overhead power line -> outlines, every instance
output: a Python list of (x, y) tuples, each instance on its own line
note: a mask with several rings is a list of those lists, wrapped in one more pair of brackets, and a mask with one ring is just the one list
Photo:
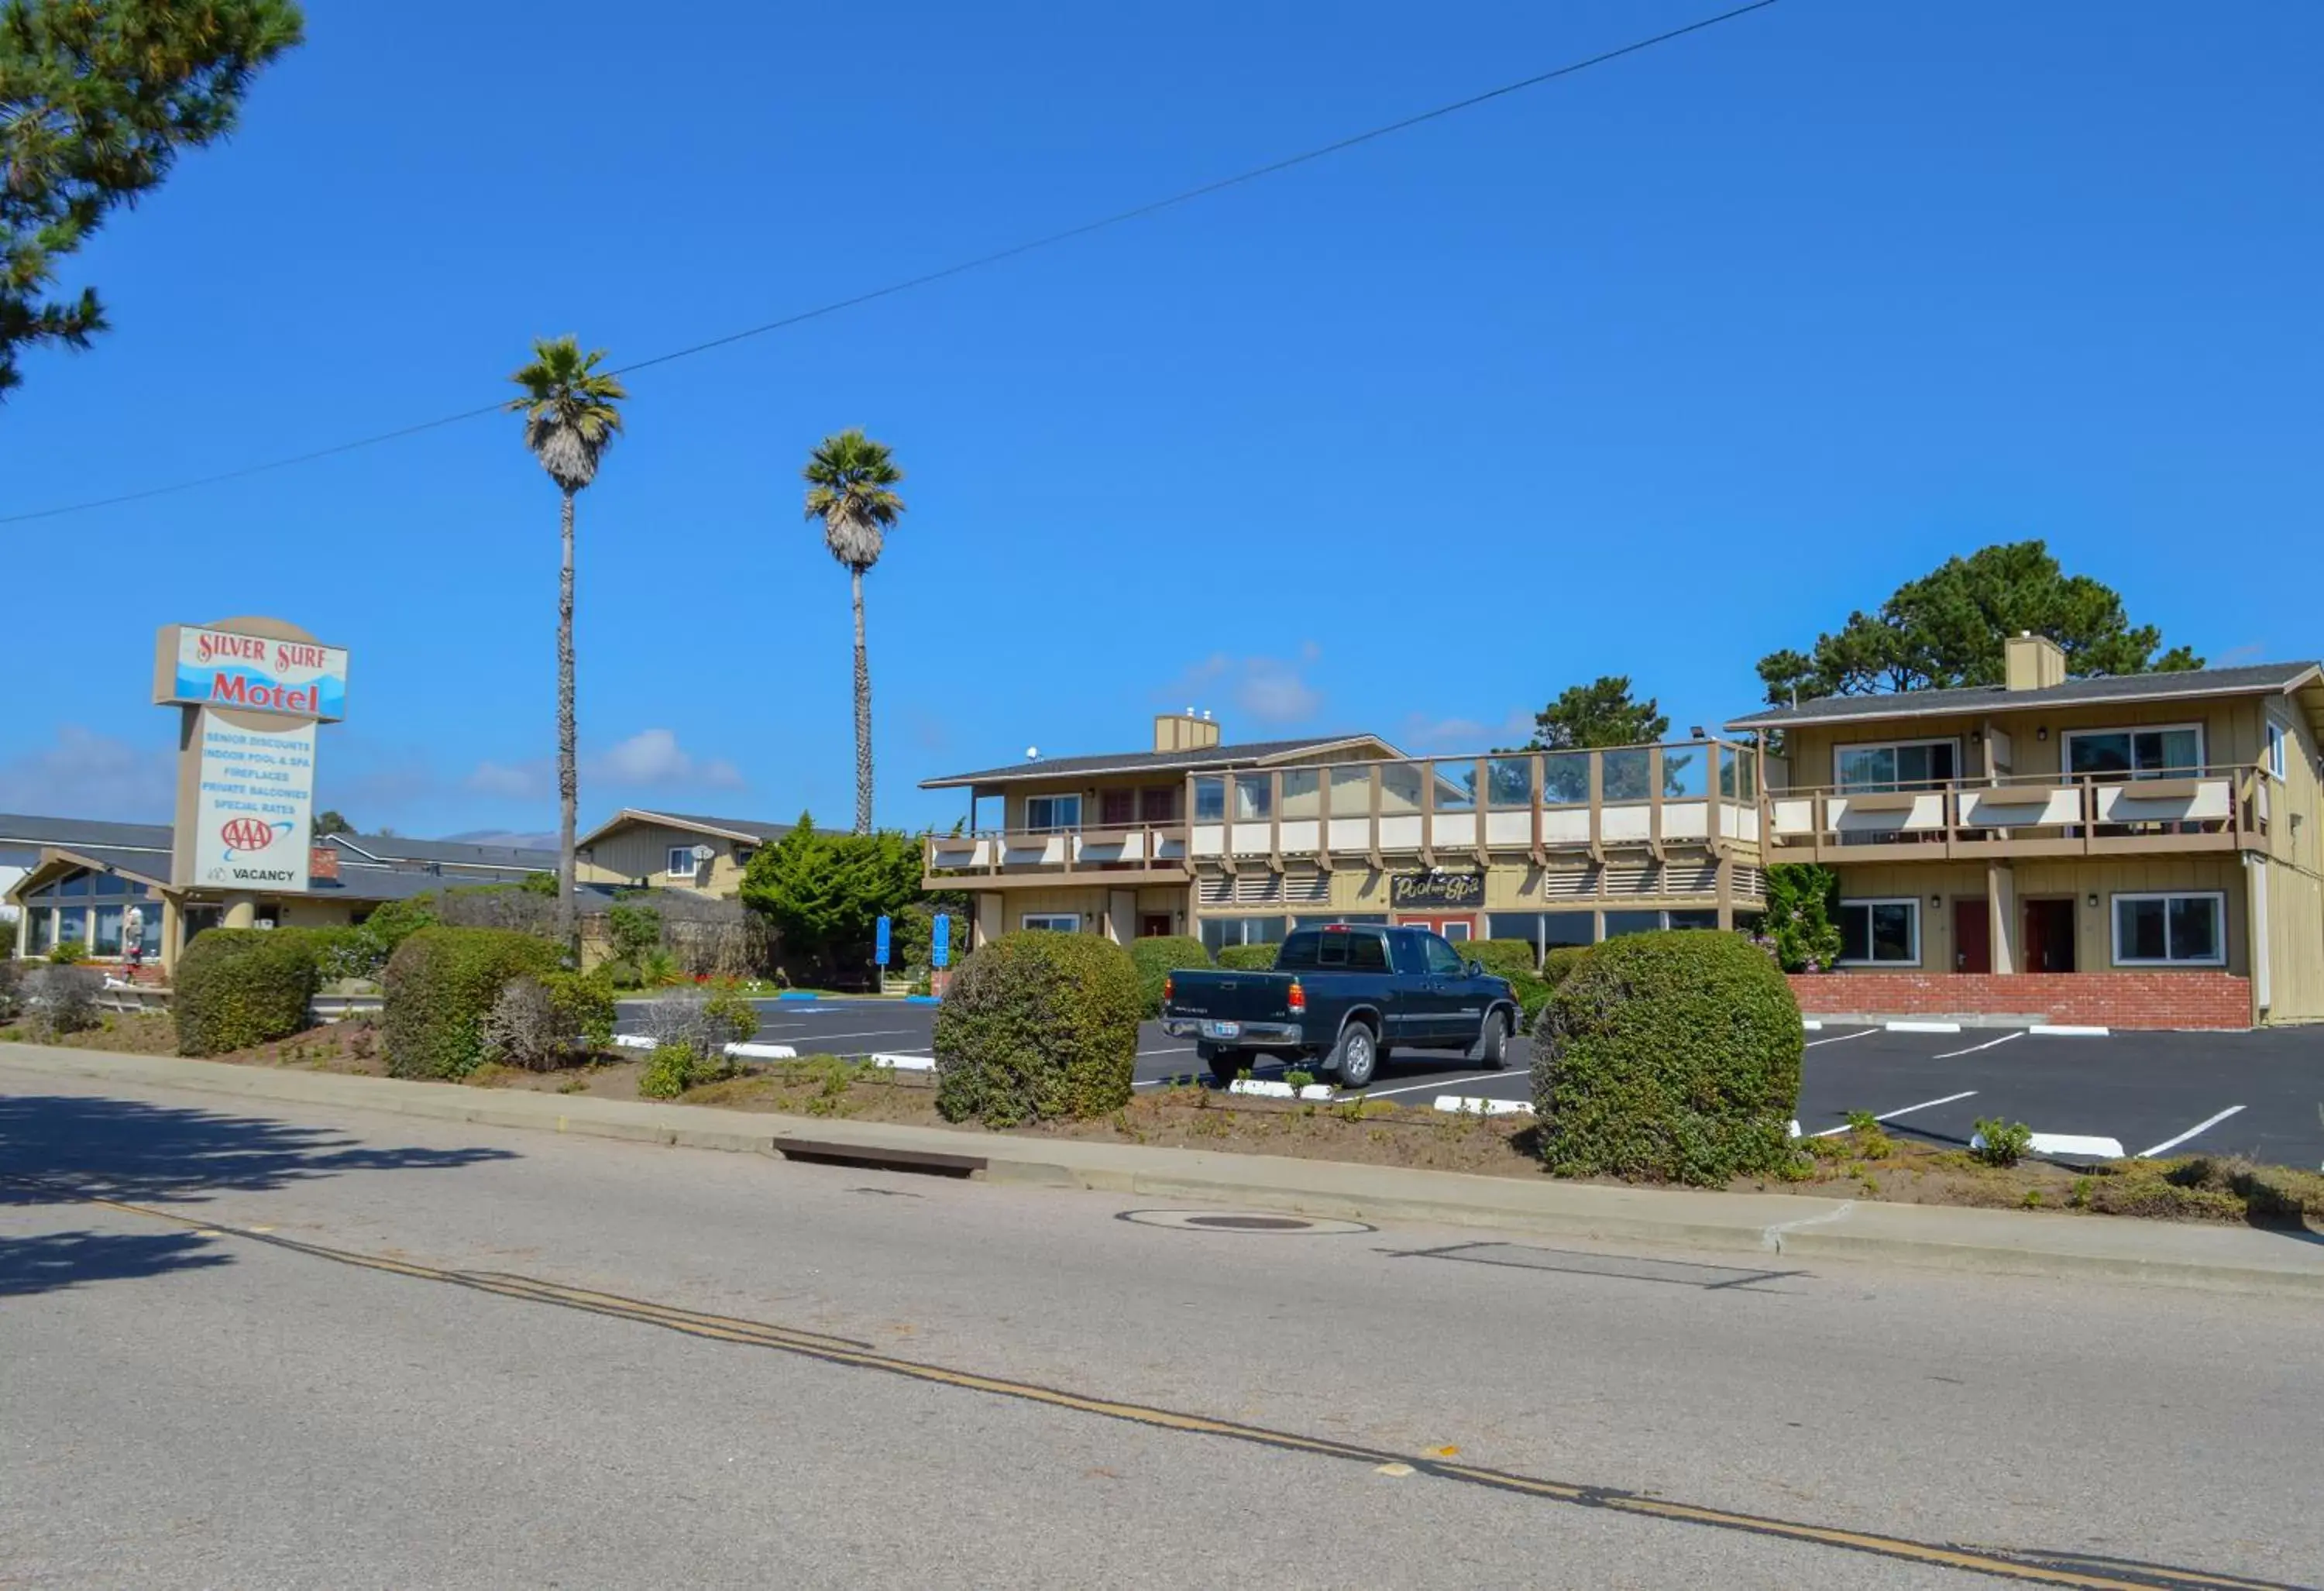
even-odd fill
[[(1366, 144), (1680, 39), (1775, 5), (1778, 0), (1751, 2), (1286, 157), (1064, 229), (1040, 235), (789, 315), (619, 366), (610, 373), (626, 374), (672, 363), (860, 307), (1137, 220)], [(114, 495), (0, 516), (0, 526), (53, 518), (139, 501), (270, 473), (384, 444), (503, 411), (506, 404), (497, 401), (337, 444), (222, 472)]]

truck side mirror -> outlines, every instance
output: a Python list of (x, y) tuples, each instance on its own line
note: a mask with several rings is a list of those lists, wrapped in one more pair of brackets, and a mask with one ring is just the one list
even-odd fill
[(1475, 960), (1469, 960), (1466, 964), (1466, 975), (1472, 979), (1482, 977), (1484, 973), (1484, 970), (1480, 962)]

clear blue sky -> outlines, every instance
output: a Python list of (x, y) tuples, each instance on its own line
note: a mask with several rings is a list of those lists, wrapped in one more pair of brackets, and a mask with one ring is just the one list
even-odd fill
[[(859, 424), (897, 448), (911, 510), (869, 582), (881, 821), (950, 823), (961, 798), (916, 790), (920, 777), (1019, 758), (1142, 746), (1153, 710), (1206, 705), (1236, 738), (1367, 728), (1418, 749), (1477, 750), (1574, 679), (1627, 672), (1685, 729), (1754, 705), (1753, 667), (1959, 550), (2034, 535), (2214, 661), (2324, 655), (2319, 602), (2324, 8), (2309, 1), (1880, 4), (1787, 0), (1766, 13), (1353, 152), (1035, 256), (636, 377), (626, 438), (582, 502), (579, 640), (585, 823), (621, 805), (844, 820), (853, 788), (846, 578), (799, 517), (797, 466), (820, 436)], [(535, 335), (573, 331), (622, 362), (653, 354), (1221, 175), (1718, 9), (1653, 3), (891, 6), (848, 18), (811, 7), (567, 5), (549, 29), (511, 7), (313, 4), (309, 43), (261, 80), (234, 143), (198, 156), (68, 267), (106, 294), (117, 329), (87, 354), (37, 354), (0, 418), (0, 514), (230, 468), (492, 400)], [(15, 706), (0, 727), (0, 808), (165, 817), (170, 720), (145, 702), (154, 627), (253, 611), (293, 618), (354, 652), (349, 722), (324, 733), (320, 796), (362, 823), (420, 833), (550, 824), (556, 495), (501, 417), (272, 475), (8, 530)]]

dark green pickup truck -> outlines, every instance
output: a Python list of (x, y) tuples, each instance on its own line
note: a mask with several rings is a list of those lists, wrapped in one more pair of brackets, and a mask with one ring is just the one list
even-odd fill
[(1512, 986), (1462, 958), (1454, 944), (1425, 928), (1336, 925), (1296, 930), (1284, 941), (1272, 970), (1194, 970), (1175, 971), (1166, 983), (1161, 1021), (1167, 1034), (1197, 1040), (1197, 1052), (1221, 1082), (1231, 1081), (1261, 1056), (1308, 1062), (1350, 1090), (1367, 1087), (1388, 1053), (1403, 1048), (1464, 1050), (1479, 1065), (1496, 1070), (1506, 1064), (1508, 1042), (1520, 1017)]

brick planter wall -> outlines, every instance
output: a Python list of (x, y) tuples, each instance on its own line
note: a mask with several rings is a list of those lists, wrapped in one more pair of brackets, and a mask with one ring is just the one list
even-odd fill
[(2054, 1024), (2153, 1029), (2243, 1029), (2251, 1025), (2250, 987), (2247, 978), (2221, 971), (2160, 971), (2002, 975), (1885, 972), (1790, 975), (1788, 980), (1805, 1016), (1851, 1014), (1912, 1016), (2007, 1015), (2041, 1016)]

